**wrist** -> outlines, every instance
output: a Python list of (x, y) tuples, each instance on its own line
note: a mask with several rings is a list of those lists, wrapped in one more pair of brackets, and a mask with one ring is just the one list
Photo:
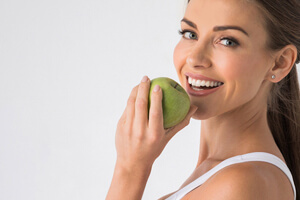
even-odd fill
[(117, 161), (115, 167), (115, 173), (116, 173), (121, 176), (125, 176), (124, 178), (127, 176), (129, 178), (133, 177), (138, 178), (145, 178), (149, 176), (151, 172), (152, 166), (153, 165), (141, 165), (135, 164), (131, 165), (127, 165), (121, 162)]
[(106, 198), (106, 200), (127, 199), (138, 200), (142, 199), (142, 196), (151, 171), (151, 167), (142, 168), (137, 166), (131, 167), (126, 166), (121, 163), (117, 162), (115, 166), (115, 168), (112, 182)]

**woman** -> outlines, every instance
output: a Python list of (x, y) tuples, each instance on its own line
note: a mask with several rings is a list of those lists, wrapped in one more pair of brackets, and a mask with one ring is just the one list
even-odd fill
[[(295, 63), (299, 63), (300, 41), (300, 0), (192, 0), (188, 3), (185, 15), (181, 22), (181, 30), (182, 38), (176, 47), (174, 53), (174, 63), (180, 81), (190, 96), (192, 105), (186, 119), (178, 125), (168, 130), (163, 129), (161, 101), (162, 92), (158, 85), (153, 92), (148, 122), (147, 113), (147, 102), (150, 80), (145, 76), (139, 85), (133, 89), (126, 108), (118, 124), (116, 135), (117, 160), (112, 182), (106, 199), (141, 199), (153, 163), (160, 154), (169, 140), (180, 130), (188, 124), (191, 117), (201, 120), (201, 136), (198, 163), (194, 171), (178, 191), (161, 198), (162, 199), (240, 200), (255, 199), (289, 200), (296, 199), (296, 193), (299, 194), (300, 180), (300, 115), (299, 87)], [(208, 87), (212, 82), (221, 83), (216, 87)]]

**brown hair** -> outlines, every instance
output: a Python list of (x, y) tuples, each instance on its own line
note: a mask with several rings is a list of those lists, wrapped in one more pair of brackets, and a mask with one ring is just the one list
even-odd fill
[(300, 0), (246, 0), (249, 2), (254, 2), (264, 16), (266, 28), (269, 36), (268, 44), (268, 48), (272, 50), (279, 50), (290, 44), (294, 45), (297, 49), (297, 58), (292, 69), (288, 75), (279, 82), (273, 85), (269, 95), (267, 116), (270, 129), (277, 145), (283, 155), (288, 166), (292, 174), (296, 188), (297, 200), (300, 200), (300, 95), (298, 78), (296, 65), (300, 60)]
[(290, 44), (294, 45), (297, 49), (297, 57), (293, 67), (289, 74), (279, 82), (273, 85), (268, 100), (268, 111), (267, 113), (268, 123), (276, 143), (284, 157), (287, 164), (292, 174), (296, 188), (297, 200), (300, 200), (300, 94), (296, 63), (299, 63), (300, 55), (300, 0), (255, 0), (257, 6), (261, 11), (265, 18), (267, 31), (269, 34), (268, 48), (272, 50), (279, 50)]

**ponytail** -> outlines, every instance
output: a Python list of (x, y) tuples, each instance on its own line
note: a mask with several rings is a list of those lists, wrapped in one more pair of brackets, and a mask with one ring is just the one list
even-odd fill
[(276, 143), (284, 157), (287, 164), (293, 176), (294, 181), (296, 188), (297, 200), (300, 200), (300, 135), (300, 99), (299, 84), (297, 75), (296, 64), (289, 74), (282, 80), (278, 83), (274, 84), (269, 96), (268, 103), (268, 110), (267, 117), (269, 126), (274, 138)]

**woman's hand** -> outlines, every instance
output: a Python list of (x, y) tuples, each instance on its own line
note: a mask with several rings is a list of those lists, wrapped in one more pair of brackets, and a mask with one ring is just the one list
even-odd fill
[[(159, 156), (170, 139), (180, 130), (189, 124), (190, 118), (197, 109), (195, 106), (191, 106), (190, 110), (185, 119), (179, 124), (169, 129), (164, 129), (163, 124), (162, 97), (162, 91), (158, 85), (155, 87), (151, 96), (151, 106), (149, 112), (149, 120), (148, 117), (148, 95), (150, 86), (150, 82), (149, 78), (145, 76), (142, 80), (140, 84), (133, 89), (128, 99), (126, 108), (118, 123), (116, 134), (116, 139), (117, 159), (115, 171), (123, 175), (123, 178), (131, 179), (130, 182), (131, 187), (136, 181), (137, 183), (136, 191), (138, 195), (130, 199), (140, 199), (155, 159)], [(124, 192), (128, 193), (128, 187)], [(124, 194), (122, 194), (122, 199), (124, 199)]]
[(126, 108), (117, 126), (116, 138), (117, 158), (117, 162), (127, 169), (141, 169), (143, 170), (149, 168), (161, 153), (168, 142), (178, 131), (187, 125), (192, 114), (196, 111), (195, 107), (192, 108), (183, 122), (175, 127), (166, 130), (163, 126), (162, 96), (162, 91), (157, 84), (154, 88), (151, 101), (151, 106), (149, 112), (149, 121), (148, 118), (148, 96), (150, 85), (150, 81), (148, 77), (144, 77), (141, 83), (133, 89), (128, 100)]

